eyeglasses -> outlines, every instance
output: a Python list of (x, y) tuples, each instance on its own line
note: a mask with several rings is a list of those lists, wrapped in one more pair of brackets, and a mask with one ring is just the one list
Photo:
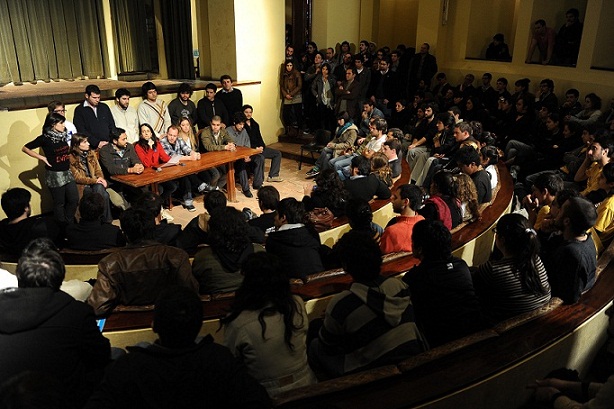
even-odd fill
[(64, 109), (57, 109), (52, 112), (56, 113), (64, 113), (67, 111)]

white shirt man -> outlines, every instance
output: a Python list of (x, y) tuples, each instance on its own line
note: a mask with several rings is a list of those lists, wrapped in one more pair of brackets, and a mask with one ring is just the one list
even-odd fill
[(115, 104), (110, 108), (114, 120), (117, 127), (124, 129), (128, 138), (128, 142), (133, 144), (137, 142), (139, 138), (139, 118), (136, 109), (135, 109), (129, 105), (130, 97), (130, 92), (124, 88), (119, 88), (115, 94)]

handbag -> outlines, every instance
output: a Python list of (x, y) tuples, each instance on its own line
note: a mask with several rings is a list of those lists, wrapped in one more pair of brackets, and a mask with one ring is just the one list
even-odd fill
[(312, 227), (319, 233), (327, 230), (332, 228), (332, 224), (334, 219), (334, 215), (331, 210), (326, 207), (322, 208), (316, 208), (306, 213), (306, 217), (305, 224)]

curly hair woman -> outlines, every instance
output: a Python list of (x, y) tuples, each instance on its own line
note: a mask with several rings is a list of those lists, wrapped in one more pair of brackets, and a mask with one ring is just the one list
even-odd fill
[(240, 212), (236, 209), (231, 207), (224, 207), (214, 210), (209, 221), (209, 229), (208, 236), (210, 247), (205, 247), (196, 254), (192, 266), (192, 271), (200, 285), (200, 292), (203, 294), (234, 291), (240, 286), (243, 280), (240, 270), (241, 263), (252, 253), (264, 251), (263, 247), (250, 241), (247, 223)]
[(303, 199), (303, 203), (306, 211), (310, 211), (316, 208), (322, 208), (326, 207), (333, 212), (336, 218), (345, 215), (345, 207), (349, 197), (349, 193), (345, 190), (341, 181), (337, 173), (334, 169), (326, 169), (315, 178), (316, 186), (305, 186), (304, 191), (305, 195)]

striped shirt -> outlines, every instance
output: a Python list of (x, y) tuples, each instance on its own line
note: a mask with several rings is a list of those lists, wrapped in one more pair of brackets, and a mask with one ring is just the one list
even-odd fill
[(546, 290), (545, 294), (534, 293), (527, 289), (523, 288), (518, 274), (514, 273), (514, 259), (506, 259), (486, 263), (479, 266), (477, 271), (473, 275), (473, 283), (481, 302), (484, 314), (497, 322), (538, 308), (549, 302), (551, 295), (550, 287), (546, 270), (540, 258), (537, 257), (537, 266), (540, 280), (542, 285)]

